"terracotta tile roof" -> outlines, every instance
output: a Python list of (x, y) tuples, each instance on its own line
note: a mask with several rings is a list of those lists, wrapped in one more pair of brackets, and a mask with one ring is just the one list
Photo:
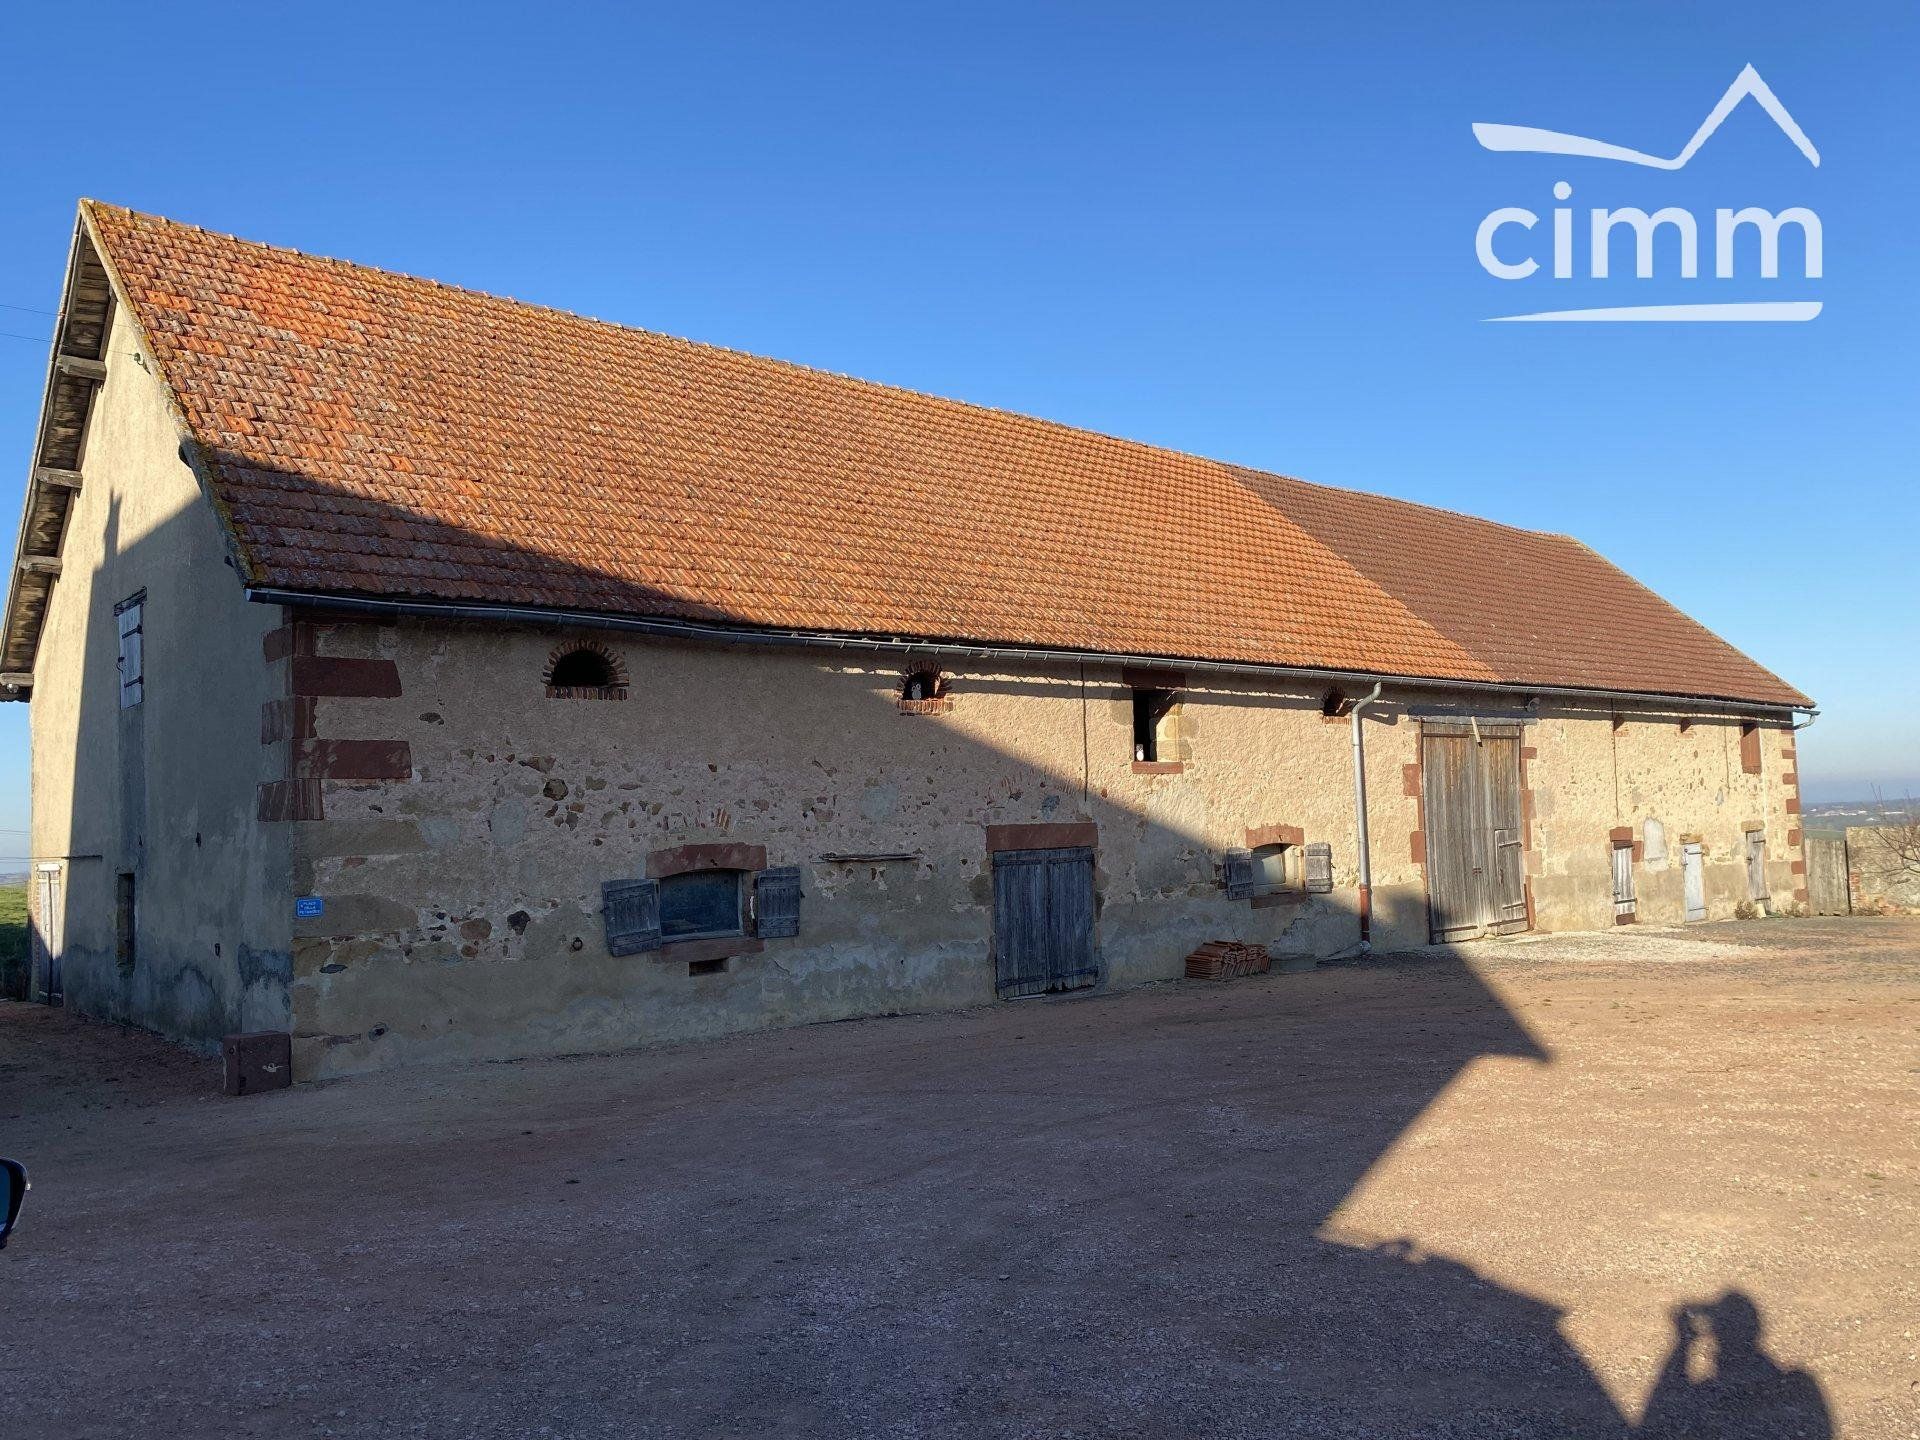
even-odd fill
[(1369, 495), (1337, 491), (1016, 415), (930, 397), (367, 268), (272, 248), (87, 201), (82, 211), (202, 451), (252, 584), (329, 592), (499, 602), (871, 634), (971, 640), (1434, 677), (1663, 692), (1789, 704), (1806, 698), (1575, 542)]

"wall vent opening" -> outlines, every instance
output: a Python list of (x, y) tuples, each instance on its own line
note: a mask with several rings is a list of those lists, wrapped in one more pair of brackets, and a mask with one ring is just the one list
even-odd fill
[(937, 668), (924, 667), (908, 671), (903, 677), (896, 699), (897, 707), (904, 714), (929, 714), (944, 713), (952, 709), (952, 703), (947, 694), (947, 680)]
[(1132, 692), (1132, 723), (1133, 759), (1137, 762), (1153, 763), (1177, 759), (1176, 733), (1173, 719), (1179, 697), (1176, 691), (1154, 688), (1135, 688)]
[(549, 657), (544, 678), (548, 696), (554, 698), (584, 698), (625, 699), (628, 681), (624, 666), (616, 655), (598, 642), (589, 641), (557, 647)]

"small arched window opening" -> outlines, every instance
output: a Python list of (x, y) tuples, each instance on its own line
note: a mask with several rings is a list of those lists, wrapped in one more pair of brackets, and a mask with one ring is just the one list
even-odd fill
[(924, 714), (941, 713), (951, 708), (951, 702), (947, 695), (946, 679), (937, 668), (921, 667), (908, 671), (902, 678), (897, 702), (900, 710), (906, 713)]
[(614, 684), (612, 666), (605, 656), (587, 648), (567, 652), (553, 666), (549, 683), (558, 688), (605, 688)]
[(545, 678), (548, 696), (558, 698), (626, 698), (627, 677), (621, 661), (604, 647), (594, 642), (558, 647), (550, 657)]

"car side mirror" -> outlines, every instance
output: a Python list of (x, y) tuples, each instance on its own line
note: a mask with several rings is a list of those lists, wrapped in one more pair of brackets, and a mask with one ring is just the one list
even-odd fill
[(0, 1248), (4, 1248), (6, 1241), (16, 1222), (25, 1195), (30, 1187), (26, 1169), (21, 1163), (8, 1159), (0, 1158), (0, 1175), (4, 1176), (6, 1191), (4, 1199), (4, 1211), (0, 1215)]

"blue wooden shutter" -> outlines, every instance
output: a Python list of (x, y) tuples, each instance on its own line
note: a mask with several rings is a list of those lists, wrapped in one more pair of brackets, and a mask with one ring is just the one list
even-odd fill
[(1256, 888), (1255, 867), (1252, 852), (1246, 849), (1232, 849), (1225, 852), (1223, 864), (1223, 881), (1229, 899), (1247, 899), (1253, 896)]
[(658, 881), (649, 879), (613, 880), (603, 883), (603, 913), (608, 951), (611, 955), (622, 956), (660, 948), (662, 943)]
[(791, 937), (798, 935), (801, 894), (801, 873), (799, 867), (779, 867), (759, 871), (755, 879), (755, 902), (756, 934), (763, 938)]
[(1304, 846), (1304, 888), (1311, 893), (1327, 893), (1333, 889), (1331, 845), (1326, 842), (1314, 842)]

